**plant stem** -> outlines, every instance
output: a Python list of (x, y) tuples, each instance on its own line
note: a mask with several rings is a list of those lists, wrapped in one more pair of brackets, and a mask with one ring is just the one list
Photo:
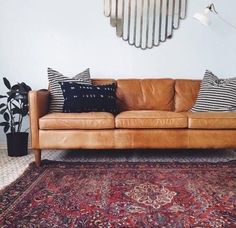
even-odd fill
[[(20, 113), (19, 116), (19, 121), (17, 133), (18, 132), (22, 131), (21, 130), (22, 125), (23, 117)], [(23, 102), (21, 102), (20, 104), (20, 108), (22, 111), (23, 107)]]
[(14, 133), (16, 132), (15, 125), (14, 115), (12, 109), (12, 101), (10, 101), (10, 106), (11, 118), (12, 122), (11, 122), (13, 130), (13, 134)]
[(10, 115), (10, 128), (12, 133), (15, 133), (14, 121), (14, 117), (12, 112), (12, 108), (11, 99), (7, 104), (7, 109)]

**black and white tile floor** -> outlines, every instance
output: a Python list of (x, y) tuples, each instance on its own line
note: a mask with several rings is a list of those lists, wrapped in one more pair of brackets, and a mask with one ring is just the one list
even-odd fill
[[(75, 161), (86, 162), (126, 162), (124, 161), (133, 162), (145, 162), (143, 161), (152, 162), (218, 162), (222, 161), (224, 162), (232, 160), (236, 160), (236, 151), (228, 150), (82, 150), (78, 151), (43, 151), (42, 155), (42, 159), (73, 162)], [(6, 150), (0, 150), (0, 189), (1, 189), (8, 185), (21, 175), (30, 163), (34, 161), (34, 157), (33, 153), (29, 153), (29, 155), (20, 157), (9, 157)]]

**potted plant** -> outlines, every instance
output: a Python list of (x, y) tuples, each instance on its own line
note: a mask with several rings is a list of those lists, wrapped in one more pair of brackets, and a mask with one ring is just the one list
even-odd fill
[(0, 122), (0, 126), (2, 126), (7, 138), (8, 156), (20, 156), (28, 154), (28, 136), (27, 129), (23, 132), (22, 129), (23, 120), (28, 114), (28, 92), (32, 89), (23, 82), (15, 84), (11, 86), (10, 82), (5, 78), (3, 78), (3, 81), (8, 90), (5, 95), (0, 95), (0, 99), (5, 101), (2, 103), (0, 103), (0, 113), (2, 116), (2, 122)]

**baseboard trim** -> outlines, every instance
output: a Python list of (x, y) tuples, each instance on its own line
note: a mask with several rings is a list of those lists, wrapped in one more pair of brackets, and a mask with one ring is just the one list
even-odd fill
[(0, 150), (6, 150), (7, 148), (7, 144), (0, 144)]
[[(0, 150), (7, 150), (7, 144), (0, 144)], [(28, 150), (31, 150), (32, 148), (30, 144), (28, 147)]]
[[(5, 139), (1, 137), (0, 144), (0, 150), (7, 150), (7, 140), (3, 140)], [(28, 143), (28, 148), (29, 150), (32, 149), (31, 138), (31, 136), (29, 132)]]

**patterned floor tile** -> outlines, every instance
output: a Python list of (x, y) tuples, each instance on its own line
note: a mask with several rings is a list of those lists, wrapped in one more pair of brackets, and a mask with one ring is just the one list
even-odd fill
[[(236, 151), (228, 150), (91, 150), (69, 151), (43, 151), (42, 155), (42, 159), (65, 161), (71, 162), (75, 161), (88, 162), (126, 162), (124, 161), (133, 162), (140, 162), (144, 161), (151, 162), (215, 162), (235, 160), (236, 158)], [(34, 157), (33, 153), (29, 153), (29, 155), (20, 157), (9, 157), (6, 150), (0, 150), (0, 189), (1, 189), (8, 185), (21, 175), (28, 166), (28, 164), (34, 161)]]

